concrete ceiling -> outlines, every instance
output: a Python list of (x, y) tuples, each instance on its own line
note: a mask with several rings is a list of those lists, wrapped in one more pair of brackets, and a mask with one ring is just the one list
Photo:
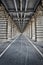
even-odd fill
[(40, 0), (1, 0), (5, 7), (9, 13), (10, 15), (13, 19), (19, 28), (22, 33), (25, 28), (30, 19), (34, 13), (34, 11), (35, 11), (38, 4), (39, 4)]

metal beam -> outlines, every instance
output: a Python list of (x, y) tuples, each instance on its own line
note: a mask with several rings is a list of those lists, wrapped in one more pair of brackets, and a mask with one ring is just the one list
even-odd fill
[[(30, 0), (26, 0), (26, 1), (25, 12), (27, 9), (28, 1)], [(24, 17), (25, 19), (25, 15), (24, 13)]]
[(9, 12), (21, 12), (19, 13), (26, 12), (34, 12), (34, 9), (33, 8), (29, 8), (28, 11), (14, 11), (14, 9), (10, 9), (12, 8), (8, 9)]
[(40, 0), (38, 0), (35, 5), (34, 7), (34, 11), (35, 11), (38, 4), (39, 4)]
[(11, 13), (18, 13), (18, 14), (22, 13), (23, 15), (23, 13), (26, 14), (24, 13), (35, 12), (33, 11), (8, 11)]
[(42, 5), (43, 7), (43, 0), (41, 0)]
[[(18, 11), (17, 7), (16, 0), (14, 0), (14, 3), (16, 11)], [(17, 16), (19, 19), (19, 14), (17, 12)]]
[(22, 11), (22, 0), (20, 0), (20, 11)]
[(7, 11), (8, 11), (8, 5), (7, 7), (6, 1), (2, 0), (1, 0)]
[(25, 20), (29, 20), (31, 18), (13, 18), (13, 20), (19, 20), (17, 19), (22, 20), (20, 19)]
[[(32, 15), (34, 13), (32, 12), (27, 12), (29, 13), (25, 13), (25, 16), (28, 15)], [(25, 17), (24, 17), (24, 18), (25, 18)]]
[[(20, 11), (23, 11), (22, 10), (22, 0), (20, 0)], [(24, 13), (21, 12), (21, 17), (22, 19), (22, 14)]]
[[(29, 15), (33, 13), (34, 12), (22, 12), (23, 13), (21, 14), (25, 13), (25, 15)], [(8, 12), (14, 15), (18, 13), (18, 14), (22, 13), (20, 12)]]

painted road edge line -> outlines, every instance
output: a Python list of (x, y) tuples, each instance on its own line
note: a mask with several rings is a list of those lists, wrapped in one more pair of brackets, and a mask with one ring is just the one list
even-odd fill
[(28, 38), (24, 35), (25, 37), (32, 45), (43, 58), (43, 55), (41, 51), (36, 47), (37, 46), (33, 44), (32, 41), (28, 40), (30, 39)]
[(13, 43), (14, 41), (15, 43), (16, 39), (21, 35), (18, 35), (15, 40), (10, 43), (6, 48), (0, 55), (0, 59), (8, 49)]

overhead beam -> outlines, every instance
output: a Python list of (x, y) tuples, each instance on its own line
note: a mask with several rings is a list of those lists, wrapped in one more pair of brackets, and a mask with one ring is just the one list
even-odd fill
[(43, 7), (43, 0), (41, 0), (42, 5)]
[[(34, 13), (34, 12), (22, 12), (23, 13), (22, 14), (25, 13), (25, 15), (30, 15)], [(10, 14), (17, 15), (17, 13), (20, 14), (21, 14), (21, 13), (21, 12), (9, 12)]]
[(20, 11), (22, 11), (22, 0), (20, 0)]
[[(19, 20), (12, 20), (16, 22)], [(25, 20), (25, 22), (29, 21), (30, 19), (29, 20)], [(24, 23), (24, 21), (22, 19), (23, 22), (21, 23)], [(20, 23), (22, 22), (18, 22), (18, 24)]]
[[(28, 1), (30, 0), (26, 0), (25, 11), (27, 10)], [(25, 19), (25, 15), (24, 13), (24, 17)]]
[[(26, 0), (25, 11), (27, 10), (28, 0)], [(25, 19), (26, 14), (24, 12), (24, 17)], [(25, 21), (24, 19), (22, 20)]]
[(34, 12), (34, 9), (33, 8), (29, 8), (28, 11), (14, 11), (14, 9), (8, 9), (9, 12), (21, 12), (19, 13), (26, 12)]
[(35, 11), (38, 4), (39, 4), (40, 0), (37, 0), (37, 1), (34, 7), (34, 11)]
[[(14, 3), (16, 11), (18, 11), (17, 7), (16, 0), (14, 0)], [(17, 16), (19, 19), (19, 14), (17, 12)]]
[[(20, 0), (20, 12), (21, 10), (22, 11), (22, 0)], [(22, 18), (22, 14), (24, 13), (21, 12), (20, 14), (21, 14), (21, 18)]]
[(31, 18), (13, 18), (13, 20), (19, 20), (17, 19), (22, 20), (20, 19), (24, 20), (22, 19), (26, 20), (29, 20)]
[[(24, 16), (28, 15), (31, 15), (35, 12), (29, 12), (24, 14), (26, 15)], [(24, 18), (25, 18), (25, 17), (24, 17)]]
[(35, 12), (33, 10), (29, 11), (13, 11), (11, 10), (8, 12), (13, 13), (18, 13), (19, 14), (21, 13), (24, 14), (22, 13), (26, 14), (24, 13)]
[(6, 1), (1, 0), (7, 11), (8, 11), (8, 7)]

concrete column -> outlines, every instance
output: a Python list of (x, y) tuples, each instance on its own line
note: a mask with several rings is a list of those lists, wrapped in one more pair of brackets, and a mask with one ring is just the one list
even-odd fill
[(28, 36), (30, 39), (30, 24), (28, 22), (26, 29), (24, 31), (24, 35)]
[(8, 18), (8, 39), (11, 39), (12, 37), (12, 33), (11, 28), (12, 30), (11, 26), (12, 28), (12, 22), (10, 16)]
[(43, 16), (39, 16), (38, 18), (37, 16), (37, 23), (36, 21), (37, 31), (37, 41), (43, 41)]
[(42, 7), (43, 5), (43, 0), (41, 0), (42, 2)]
[(29, 36), (31, 39), (31, 20), (29, 23)]
[(0, 8), (0, 41), (6, 41), (7, 37), (7, 17), (6, 16), (4, 7), (1, 5)]
[(15, 21), (12, 21), (12, 38), (13, 38), (18, 34), (20, 33), (16, 25), (15, 26)]
[(32, 18), (32, 34), (31, 32), (32, 36), (32, 40), (36, 41), (35, 40), (35, 20), (36, 19)]
[(5, 9), (3, 5), (1, 5), (0, 8), (0, 41), (5, 41), (12, 38), (16, 35), (20, 33), (17, 27), (14, 23), (14, 22), (8, 14)]

